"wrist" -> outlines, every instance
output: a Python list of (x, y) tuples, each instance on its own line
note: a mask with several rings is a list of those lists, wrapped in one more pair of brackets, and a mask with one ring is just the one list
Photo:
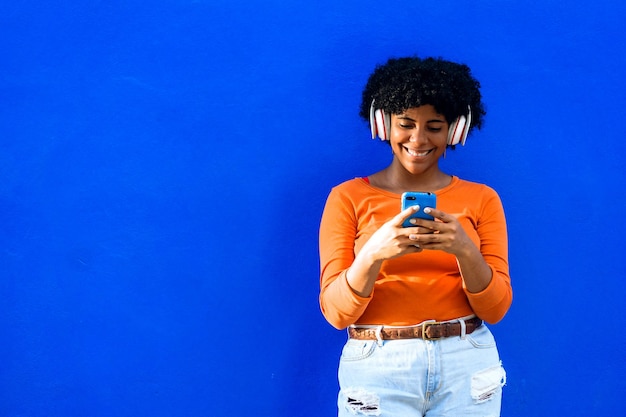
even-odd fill
[(355, 261), (360, 263), (364, 265), (369, 265), (374, 266), (374, 265), (382, 263), (383, 259), (381, 259), (379, 254), (376, 250), (366, 243), (356, 255)]
[(461, 261), (462, 260), (470, 260), (478, 256), (478, 257), (482, 258), (482, 254), (476, 245), (469, 239), (465, 244), (461, 245), (460, 249), (454, 254), (457, 259)]

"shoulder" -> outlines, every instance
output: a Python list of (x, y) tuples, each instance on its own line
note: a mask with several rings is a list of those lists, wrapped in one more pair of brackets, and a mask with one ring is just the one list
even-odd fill
[[(345, 181), (333, 187), (328, 194), (325, 205), (323, 215), (323, 219), (328, 218), (332, 218), (334, 222), (341, 218), (350, 218), (355, 221), (356, 215), (356, 207), (366, 194), (369, 185), (361, 178), (353, 178), (353, 179)], [(324, 224), (324, 219), (321, 223)]]
[(467, 207), (473, 207), (476, 211), (493, 210), (502, 210), (502, 202), (500, 197), (494, 188), (486, 184), (467, 180), (457, 179), (455, 183), (450, 187), (449, 192), (442, 195), (442, 199), (447, 200), (454, 200), (456, 204), (462, 204)]
[(327, 209), (330, 207), (342, 207), (345, 209), (349, 208), (350, 211), (356, 211), (358, 206), (364, 203), (363, 202), (376, 197), (378, 193), (376, 191), (367, 181), (360, 177), (358, 177), (343, 182), (333, 187), (328, 195), (326, 205)]
[(367, 182), (361, 177), (357, 177), (352, 179), (345, 181), (335, 186), (331, 190), (331, 195), (336, 194), (334, 195), (354, 196), (358, 197), (369, 192), (371, 188)]
[(462, 179), (457, 179), (454, 189), (458, 192), (468, 193), (476, 196), (497, 197), (498, 195), (495, 189), (490, 186), (483, 183), (475, 182)]

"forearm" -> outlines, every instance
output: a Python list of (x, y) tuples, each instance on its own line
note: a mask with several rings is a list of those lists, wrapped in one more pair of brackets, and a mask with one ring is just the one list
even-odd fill
[(356, 257), (353, 263), (346, 272), (346, 279), (350, 287), (355, 293), (361, 297), (369, 297), (372, 292), (382, 264), (382, 260), (375, 260), (374, 257), (365, 251), (361, 251)]
[(320, 306), (323, 314), (329, 323), (338, 329), (343, 329), (352, 324), (361, 316), (372, 298), (364, 297), (360, 297), (350, 286), (347, 281), (346, 274), (347, 270), (339, 275), (327, 285), (322, 288), (320, 295)]
[(466, 288), (471, 293), (478, 293), (486, 289), (491, 281), (493, 273), (480, 251), (471, 241), (464, 250), (458, 254), (456, 256), (457, 261), (462, 278)]
[[(497, 322), (502, 319), (510, 307), (512, 299), (512, 292), (508, 275), (505, 270), (499, 269), (488, 263), (484, 255), (474, 245), (474, 249), (456, 255), (457, 261), (462, 278), (465, 290), (469, 301), (475, 313), (484, 320), (492, 324)], [(487, 258), (494, 261), (493, 255)]]

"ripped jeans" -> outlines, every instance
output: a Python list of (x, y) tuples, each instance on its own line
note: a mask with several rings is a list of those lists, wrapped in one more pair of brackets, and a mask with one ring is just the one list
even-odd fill
[(483, 417), (500, 416), (502, 388), (507, 378), (501, 364), (494, 338), (487, 326), (483, 325), (471, 334), (435, 340), (412, 339), (377, 341), (349, 339), (343, 349), (339, 367), (340, 392), (338, 398), (338, 417), (344, 417), (356, 415), (406, 417), (479, 416)]

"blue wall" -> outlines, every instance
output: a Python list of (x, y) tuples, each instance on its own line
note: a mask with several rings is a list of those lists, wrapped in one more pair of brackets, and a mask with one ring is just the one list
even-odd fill
[(356, 115), (362, 87), (374, 65), (394, 56), (418, 53), (467, 62), (481, 81), (488, 112), (485, 128), (445, 160), (445, 168), (465, 178), (489, 183), (501, 193), (509, 219), (514, 303), (506, 319), (493, 327), (509, 377), (503, 404), (503, 416), (590, 416), (626, 414), (625, 335), (624, 190), (626, 81), (625, 4), (621, 1), (569, 2), (486, 1), (392, 2), (322, 0), (314, 2), (254, 1), (22, 1), (0, 4), (0, 416), (330, 416), (335, 410), (337, 360), (345, 335), (326, 324), (318, 310), (317, 227), (326, 194), (338, 182), (375, 171), (390, 162), (387, 146), (369, 139), (367, 127)]

